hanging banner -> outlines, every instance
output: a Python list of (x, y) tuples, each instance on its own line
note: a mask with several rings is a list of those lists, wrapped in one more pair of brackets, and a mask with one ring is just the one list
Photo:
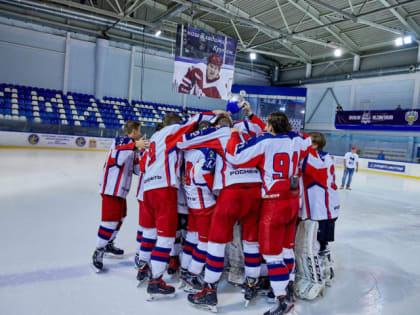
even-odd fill
[(228, 100), (233, 81), (237, 41), (234, 39), (204, 31), (199, 29), (183, 25), (178, 25), (176, 43), (175, 64), (174, 68), (173, 87), (174, 91), (180, 93)]
[(336, 113), (335, 126), (338, 129), (359, 129), (382, 130), (411, 131), (420, 131), (420, 122), (419, 118), (420, 110), (388, 110), (380, 111), (374, 110), (376, 111), (339, 111)]

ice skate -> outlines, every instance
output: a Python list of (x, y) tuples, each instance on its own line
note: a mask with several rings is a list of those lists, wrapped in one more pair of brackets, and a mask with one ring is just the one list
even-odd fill
[(345, 188), (342, 186), (340, 186), (340, 190), (343, 190)]
[(138, 281), (137, 287), (138, 287), (148, 278), (150, 278), (150, 269), (147, 263), (147, 262), (144, 261), (139, 259), (139, 258), (136, 254), (135, 261), (135, 266), (138, 271), (136, 278)]
[(91, 265), (95, 272), (98, 273), (102, 271), (103, 269), (103, 264), (104, 248), (100, 248), (102, 249), (95, 249), (95, 250), (92, 257), (92, 263)]
[(180, 274), (179, 278), (180, 280), (180, 286), (179, 284), (178, 289), (183, 289), (190, 280), (191, 276), (191, 275), (187, 269), (181, 268), (180, 270)]
[(346, 187), (346, 190), (351, 190), (351, 188), (350, 187)]
[(272, 289), (270, 287), (270, 291), (267, 293), (266, 298), (267, 303), (272, 304), (274, 304), (276, 301), (274, 293)]
[(259, 278), (257, 284), (257, 294), (262, 296), (266, 296), (269, 292), (271, 289), (269, 278), (264, 276)]
[(263, 314), (265, 315), (281, 315), (289, 313), (294, 308), (294, 304), (288, 303), (285, 296), (281, 296), (283, 297), (278, 297), (275, 302), (277, 303), (268, 311)]
[(200, 275), (195, 275), (190, 273), (190, 278), (186, 285), (183, 292), (192, 293), (194, 294), (200, 292), (203, 288), (203, 283), (200, 278)]
[(152, 301), (158, 298), (163, 297), (174, 297), (175, 295), (175, 288), (171, 286), (168, 286), (162, 278), (162, 276), (159, 277), (154, 279), (151, 279), (148, 284), (147, 291), (147, 292), (149, 296), (148, 301)]
[(286, 301), (289, 303), (293, 303), (295, 302), (294, 287), (294, 281), (289, 281), (289, 282), (286, 288)]
[(244, 291), (245, 307), (249, 307), (248, 306), (250, 302), (257, 294), (257, 287), (258, 279), (256, 278), (251, 277), (247, 277), (245, 281), (244, 286), (245, 286)]
[(121, 249), (116, 247), (115, 246), (112, 240), (106, 245), (105, 249), (105, 253), (106, 257), (117, 258), (123, 258), (124, 252), (125, 251)]
[(179, 258), (178, 256), (172, 256), (169, 258), (169, 262), (167, 272), (170, 275), (174, 275), (178, 272), (180, 267)]
[(218, 312), (217, 307), (217, 284), (215, 283), (213, 284), (205, 283), (203, 288), (201, 292), (194, 294), (189, 294), (188, 296), (188, 300), (190, 304), (198, 308), (210, 311), (211, 312), (216, 313)]

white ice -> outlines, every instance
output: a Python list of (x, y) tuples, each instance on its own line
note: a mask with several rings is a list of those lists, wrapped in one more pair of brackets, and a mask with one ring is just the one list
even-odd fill
[[(88, 265), (95, 246), (100, 214), (100, 197), (97, 191), (100, 176), (106, 153), (44, 150), (0, 149), (0, 220), (1, 224), (0, 253), (0, 315), (22, 314), (41, 315), (126, 314), (207, 314), (186, 304), (186, 294), (178, 291), (176, 298), (157, 302), (146, 302), (145, 286), (137, 288), (133, 263), (138, 215), (138, 206), (133, 193), (137, 186), (137, 180), (133, 181), (132, 192), (128, 199), (129, 212), (116, 243), (127, 251), (124, 260), (104, 260), (109, 272), (102, 274), (94, 274)], [(353, 179), (353, 191), (341, 191), (342, 211), (336, 227), (336, 241), (332, 246), (336, 269), (336, 279), (332, 287), (327, 289), (325, 296), (312, 302), (296, 301), (295, 314), (384, 314), (388, 315), (407, 314), (420, 314), (420, 181), (360, 172)], [(269, 307), (261, 297), (244, 310), (242, 295), (238, 289), (223, 282), (219, 291), (219, 312), (233, 314), (263, 314)], [(341, 180), (340, 169), (337, 178)]]

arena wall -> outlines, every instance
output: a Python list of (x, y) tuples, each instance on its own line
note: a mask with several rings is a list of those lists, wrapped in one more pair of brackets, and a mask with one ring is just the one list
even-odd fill
[[(184, 105), (202, 108), (224, 108), (227, 101), (197, 97), (192, 95), (184, 95), (172, 92), (172, 80), (174, 64), (174, 56), (164, 52), (126, 44), (108, 41), (101, 48), (95, 38), (80, 34), (68, 33), (54, 29), (7, 19), (0, 17), (0, 75), (0, 82), (83, 93), (95, 95), (99, 98), (103, 96), (122, 98), (177, 105)], [(269, 77), (258, 72), (235, 68), (234, 84), (270, 85)], [(103, 68), (99, 72), (98, 57), (98, 50), (102, 50)]]

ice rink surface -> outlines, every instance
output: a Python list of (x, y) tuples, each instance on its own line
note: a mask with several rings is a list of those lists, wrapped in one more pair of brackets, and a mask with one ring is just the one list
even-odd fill
[[(137, 184), (136, 176), (128, 200), (128, 216), (116, 241), (116, 245), (125, 249), (126, 254), (123, 260), (109, 259), (104, 260), (109, 272), (94, 275), (89, 265), (96, 242), (96, 236), (100, 218), (100, 197), (98, 191), (99, 180), (106, 153), (46, 150), (0, 149), (0, 215), (1, 229), (0, 274), (0, 314), (56, 315), (113, 314), (124, 315), (169, 314), (209, 314), (187, 305), (185, 293), (179, 291), (174, 299), (146, 302), (145, 286), (137, 288), (133, 263), (138, 215), (138, 206), (134, 194)], [(304, 315), (355, 314), (420, 315), (420, 181), (396, 177), (360, 172), (353, 177), (352, 191), (341, 191), (342, 208), (336, 229), (336, 242), (331, 246), (336, 268), (336, 279), (332, 287), (327, 289), (325, 296), (312, 302), (297, 301), (294, 313)], [(263, 314), (269, 307), (262, 297), (245, 309), (241, 292), (224, 281), (219, 288), (219, 312), (231, 314)], [(337, 178), (340, 183), (342, 171), (338, 170)]]

